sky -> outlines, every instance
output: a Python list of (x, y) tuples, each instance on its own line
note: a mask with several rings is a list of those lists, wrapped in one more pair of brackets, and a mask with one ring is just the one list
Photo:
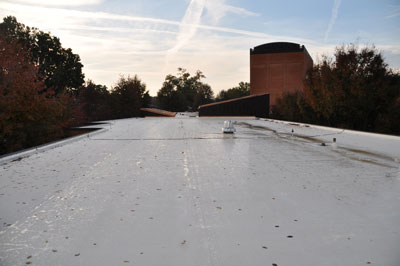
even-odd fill
[(281, 41), (298, 43), (304, 45), (316, 63), (325, 55), (332, 56), (335, 47), (352, 43), (360, 46), (373, 45), (382, 53), (390, 68), (400, 70), (400, 0), (306, 0), (300, 1), (276, 0), (83, 0), (0, 0), (0, 18), (11, 15), (25, 25), (38, 28), (60, 38), (63, 48), (70, 48), (81, 57), (85, 78), (106, 86), (111, 89), (122, 75), (126, 77), (136, 75), (145, 83), (151, 95), (155, 96), (160, 88), (167, 74), (176, 74), (179, 66), (194, 74), (196, 70), (200, 70), (207, 76), (203, 81), (210, 85), (215, 93), (236, 86), (242, 81), (249, 81), (250, 72), (249, 61), (249, 49), (265, 43)]

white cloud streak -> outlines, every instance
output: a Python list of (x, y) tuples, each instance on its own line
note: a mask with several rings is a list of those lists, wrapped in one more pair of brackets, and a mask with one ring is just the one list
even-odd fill
[(141, 29), (137, 28), (116, 27), (104, 27), (96, 26), (76, 25), (72, 24), (65, 27), (61, 27), (60, 30), (75, 30), (96, 31), (102, 32), (123, 33), (131, 33), (146, 32), (150, 32), (166, 34), (171, 35), (176, 35), (179, 33), (178, 32), (148, 28)]
[(233, 6), (229, 5), (225, 5), (221, 7), (227, 11), (225, 12), (229, 12), (244, 16), (259, 16), (260, 14), (246, 10), (246, 9)]
[(67, 0), (69, 1), (61, 0), (14, 0), (14, 2), (29, 4), (31, 4), (43, 6), (81, 6), (94, 5), (99, 4), (103, 2), (103, 0)]
[(179, 26), (180, 22), (176, 21), (161, 19), (145, 17), (135, 16), (131, 16), (115, 14), (104, 12), (96, 12), (73, 10), (69, 9), (55, 8), (43, 7), (27, 5), (16, 4), (8, 2), (4, 2), (0, 7), (0, 9), (10, 10), (19, 12), (24, 13), (35, 13), (43, 15), (48, 15), (52, 17), (71, 17), (87, 19), (104, 19), (111, 20), (132, 21), (136, 21), (153, 23), (175, 25)]
[(191, 1), (179, 26), (179, 33), (177, 37), (177, 41), (174, 47), (170, 49), (169, 53), (172, 56), (178, 52), (180, 48), (182, 48), (196, 33), (198, 27), (200, 23), (201, 18), (204, 8), (204, 0), (191, 0)]
[(206, 13), (205, 20), (213, 25), (216, 25), (222, 17), (223, 18), (227, 13), (231, 13), (242, 16), (258, 16), (259, 14), (246, 10), (246, 9), (233, 6), (225, 4), (225, 0), (207, 0), (205, 3)]
[(400, 5), (391, 5), (389, 6), (390, 10), (390, 14), (385, 17), (389, 19), (391, 18), (395, 18), (399, 16), (400, 16)]
[(176, 56), (177, 52), (196, 34), (197, 28), (200, 24), (201, 17), (204, 9), (205, 0), (191, 0), (179, 27), (179, 32), (176, 41), (175, 45), (170, 49), (168, 51), (165, 57), (164, 67), (162, 72), (164, 73), (170, 68), (169, 63), (174, 56)]
[(325, 33), (324, 41), (326, 42), (328, 39), (330, 33), (336, 21), (338, 15), (339, 7), (340, 9), (341, 0), (334, 0), (334, 4), (333, 5), (331, 17), (329, 22), (328, 27)]
[(198, 29), (202, 29), (213, 30), (232, 33), (240, 34), (239, 32), (233, 29), (218, 27), (202, 25), (201, 20), (204, 10), (207, 9), (207, 13), (211, 16), (211, 20), (215, 23), (228, 12), (249, 16), (250, 15), (258, 15), (242, 8), (239, 8), (223, 4), (225, 0), (191, 0), (179, 27), (179, 33), (176, 39), (176, 44), (172, 48), (168, 50), (165, 60), (164, 69), (170, 68), (169, 63), (173, 57), (177, 54), (179, 50), (185, 46), (195, 35)]
[[(181, 22), (177, 21), (153, 18), (146, 17), (122, 15), (103, 12), (94, 12), (73, 10), (69, 9), (29, 6), (5, 2), (0, 8), (6, 10), (15, 11), (19, 13), (25, 13), (40, 14), (41, 16), (45, 16), (62, 19), (65, 18), (69, 20), (76, 18), (87, 20), (92, 19), (94, 20), (99, 19), (123, 21), (129, 21), (144, 22), (156, 24), (166, 24), (180, 27), (180, 32), (187, 32), (179, 39), (183, 40), (187, 38), (186, 36), (194, 35), (197, 29), (202, 29), (248, 36), (257, 37), (271, 37), (268, 34), (243, 30), (239, 30), (230, 28), (214, 26), (210, 26), (197, 23), (193, 11), (190, 12), (190, 17), (184, 18)], [(196, 2), (201, 0), (191, 0)], [(197, 6), (197, 13), (199, 10)]]

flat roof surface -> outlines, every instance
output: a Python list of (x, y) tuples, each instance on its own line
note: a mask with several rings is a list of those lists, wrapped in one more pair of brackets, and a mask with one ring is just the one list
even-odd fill
[[(395, 137), (267, 120), (228, 118), (235, 122), (236, 134), (221, 134), (224, 118), (190, 118), (179, 116), (171, 119), (156, 118), (116, 120), (104, 125), (103, 132), (79, 138), (62, 146), (52, 148), (11, 160), (3, 157), (0, 162), (0, 265), (160, 265), (225, 265), (229, 266), (258, 265), (400, 265), (400, 228), (400, 137)], [(332, 142), (333, 137), (337, 139), (336, 147)]]

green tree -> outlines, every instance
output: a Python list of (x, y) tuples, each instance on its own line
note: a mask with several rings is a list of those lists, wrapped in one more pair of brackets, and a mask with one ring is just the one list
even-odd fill
[(374, 47), (367, 47), (360, 49), (354, 45), (349, 45), (336, 48), (334, 60), (325, 57), (321, 63), (317, 65), (309, 72), (305, 92), (305, 96), (307, 101), (312, 107), (320, 121), (326, 125), (344, 127), (352, 129), (371, 131), (386, 131), (375, 127), (379, 116), (384, 116), (388, 113), (390, 108), (396, 104), (396, 100), (400, 95), (400, 89), (398, 76), (389, 69), (382, 56)]
[(48, 33), (43, 32), (35, 28), (28, 27), (21, 23), (19, 23), (15, 17), (9, 16), (4, 18), (2, 23), (0, 23), (0, 32), (8, 37), (17, 41), (29, 50), (31, 61), (38, 66), (40, 78), (43, 80), (47, 89), (51, 88), (56, 94), (67, 92), (72, 93), (79, 89), (84, 84), (84, 75), (82, 72), (83, 65), (81, 64), (79, 55), (73, 53), (71, 49), (66, 49), (62, 47), (59, 38), (52, 36)]
[(213, 94), (211, 87), (200, 80), (206, 76), (200, 71), (196, 71), (195, 75), (191, 76), (184, 68), (178, 68), (178, 75), (176, 76), (170, 74), (166, 76), (165, 80), (162, 87), (157, 94), (159, 102), (162, 108), (171, 111), (176, 111), (178, 112), (190, 110), (197, 110), (199, 105), (212, 100)]
[(199, 86), (195, 95), (193, 105), (193, 110), (196, 111), (200, 105), (207, 104), (213, 102), (214, 98), (214, 94), (211, 88), (208, 84), (201, 84), (203, 85)]
[(225, 91), (225, 90), (220, 91), (217, 96), (216, 99), (216, 101), (220, 101), (232, 99), (246, 96), (250, 95), (250, 83), (246, 82), (240, 82), (238, 86), (236, 87), (231, 88)]
[(132, 79), (129, 75), (126, 79), (124, 76), (121, 76), (115, 87), (112, 88), (111, 95), (113, 99), (113, 115), (117, 118), (124, 118), (135, 117), (140, 116), (140, 108), (145, 107), (150, 103), (150, 97), (148, 91), (146, 91), (146, 85), (135, 75)]
[(89, 80), (79, 89), (79, 94), (78, 98), (80, 103), (82, 103), (82, 107), (85, 114), (86, 120), (88, 122), (95, 121), (112, 119), (112, 102), (111, 95), (106, 86), (102, 85), (96, 85), (93, 81)]
[(354, 45), (336, 47), (334, 58), (324, 57), (321, 62), (313, 67), (308, 73), (304, 91), (282, 97), (273, 111), (273, 116), (277, 118), (318, 124), (337, 127), (375, 132), (400, 134), (400, 127), (398, 121), (400, 117), (400, 75), (389, 69), (380, 52), (373, 47), (365, 47), (361, 49)]
[(295, 121), (308, 123), (312, 123), (316, 120), (314, 116), (314, 112), (310, 105), (305, 101), (304, 93), (297, 91), (293, 93), (284, 93), (282, 97), (278, 99), (276, 105), (272, 107), (270, 116), (276, 119), (286, 120), (291, 121)]

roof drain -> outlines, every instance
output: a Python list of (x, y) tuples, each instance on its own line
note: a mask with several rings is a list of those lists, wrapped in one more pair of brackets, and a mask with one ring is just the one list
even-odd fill
[(224, 121), (224, 128), (222, 129), (223, 133), (232, 134), (237, 131), (236, 130), (235, 128), (234, 128), (231, 120), (227, 121)]

